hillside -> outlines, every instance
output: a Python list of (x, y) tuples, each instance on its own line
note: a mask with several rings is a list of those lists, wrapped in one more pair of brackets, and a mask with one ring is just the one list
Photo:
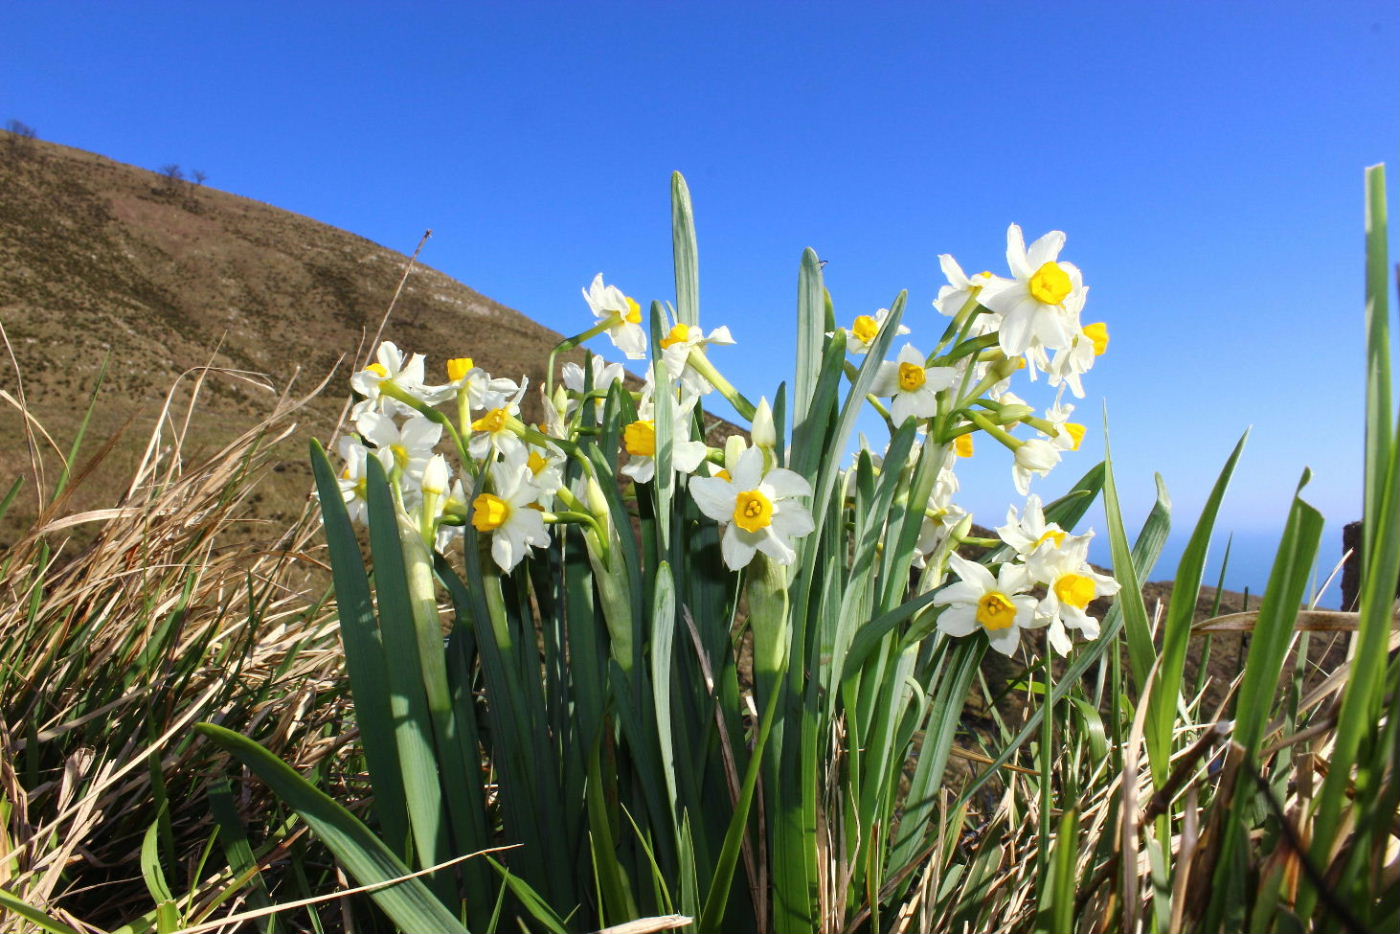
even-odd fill
[[(165, 394), (183, 372), (207, 364), (266, 375), (266, 384), (281, 389), (296, 375), (296, 391), (307, 392), (376, 331), (409, 258), (349, 232), (249, 199), (177, 179), (72, 148), (0, 133), (0, 317), (13, 347), (28, 405), (62, 448), (68, 445), (105, 358), (111, 361), (89, 437), (98, 444), (132, 421), (109, 462), (82, 486), (76, 505), (109, 505), (144, 443)], [(413, 268), (384, 336), (407, 348), (433, 350), (430, 365), (441, 366), (446, 355), (469, 355), (491, 372), (540, 381), (547, 352), (562, 336), (421, 263)], [(299, 509), (310, 480), (305, 461), (305, 438), (330, 435), (348, 388), (348, 360), (301, 418), (302, 431), (286, 445), (283, 483), (264, 490), (268, 518), (281, 519)], [(245, 425), (271, 408), (274, 396), (245, 380), (220, 375), (207, 382), (190, 440), (195, 449), (227, 440), (231, 427)], [(13, 442), (0, 446), (0, 486), (29, 469), (16, 408), (4, 403), (0, 427)], [(27, 493), (0, 532), (1, 542), (35, 507)], [(19, 387), (11, 361), (2, 357), (0, 387), (17, 396)]]

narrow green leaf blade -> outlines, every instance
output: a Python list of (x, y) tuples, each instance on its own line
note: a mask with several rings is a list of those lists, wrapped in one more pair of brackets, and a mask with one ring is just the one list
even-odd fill
[(307, 781), (293, 769), (255, 741), (230, 730), (207, 722), (196, 725), (197, 731), (239, 759), (302, 817), (353, 877), (362, 885), (385, 885), (370, 892), (370, 896), (401, 929), (408, 931), (466, 932), (465, 926), (429, 890), (419, 878), (403, 879), (409, 869), (350, 812)]

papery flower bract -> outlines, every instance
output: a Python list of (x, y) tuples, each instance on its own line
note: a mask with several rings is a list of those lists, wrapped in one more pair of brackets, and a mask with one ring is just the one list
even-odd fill
[(1060, 449), (1048, 441), (1041, 439), (1030, 439), (1024, 441), (1016, 448), (1013, 469), (1013, 481), (1019, 494), (1028, 495), (1032, 474), (1046, 475), (1059, 463), (1061, 456)]
[(1088, 605), (1097, 598), (1116, 594), (1120, 588), (1117, 581), (1094, 570), (1087, 562), (1088, 549), (1093, 536), (1092, 532), (1066, 539), (1059, 547), (1038, 549), (1027, 562), (1028, 571), (1035, 580), (1046, 585), (1047, 591), (1036, 611), (1039, 623), (1050, 625), (1049, 638), (1052, 646), (1062, 655), (1068, 654), (1072, 646), (1067, 629), (1077, 630), (1087, 639), (1096, 639), (1100, 632), (1099, 620), (1087, 614)]
[(1010, 224), (1007, 237), (1007, 259), (1014, 279), (996, 279), (985, 285), (977, 299), (982, 305), (1002, 315), (999, 330), (999, 345), (1008, 356), (1022, 355), (1036, 340), (1051, 350), (1067, 347), (1080, 329), (1079, 318), (1087, 293), (1078, 266), (1057, 259), (1066, 239), (1062, 231), (1051, 231), (1026, 248), (1020, 225)]
[(597, 324), (604, 325), (615, 346), (630, 359), (644, 359), (647, 354), (647, 337), (642, 325), (642, 316), (639, 304), (615, 286), (604, 285), (602, 273), (598, 273), (588, 289), (582, 290), (583, 296), (597, 319)]
[(677, 323), (660, 342), (663, 362), (671, 379), (680, 381), (690, 393), (707, 394), (713, 391), (713, 385), (688, 362), (692, 351), (704, 352), (709, 344), (731, 345), (735, 343), (727, 325), (714, 329), (706, 336), (698, 326)]
[[(888, 308), (880, 308), (872, 315), (860, 315), (855, 318), (851, 327), (842, 329), (847, 334), (847, 353), (862, 355), (868, 353), (872, 344), (884, 326), (890, 313)], [(910, 329), (901, 322), (895, 335), (904, 335), (910, 333)]]
[(778, 564), (790, 564), (797, 558), (792, 540), (810, 533), (815, 528), (811, 513), (796, 498), (811, 495), (811, 488), (805, 477), (785, 468), (774, 468), (764, 473), (764, 453), (758, 447), (749, 447), (728, 470), (730, 477), (692, 477), (688, 487), (700, 511), (725, 526), (721, 544), (724, 562), (732, 571), (748, 566), (756, 551), (761, 551)]
[(883, 361), (871, 387), (871, 394), (882, 397), (892, 397), (890, 412), (896, 427), (909, 417), (928, 418), (937, 413), (937, 392), (956, 385), (960, 377), (956, 367), (926, 367), (924, 356), (910, 344), (905, 344), (895, 361)]
[[(468, 511), (468, 500), (461, 479), (454, 479), (441, 503), (439, 515), (465, 516)], [(463, 524), (440, 522), (437, 526), (433, 548), (440, 554), (447, 555), (453, 544), (464, 536), (465, 528)]]
[(947, 635), (958, 637), (969, 635), (980, 627), (985, 631), (992, 648), (1005, 655), (1012, 655), (1019, 643), (1021, 629), (1034, 627), (1037, 599), (1024, 593), (1032, 584), (1024, 566), (1010, 563), (1002, 564), (995, 579), (988, 568), (954, 553), (948, 555), (949, 565), (961, 580), (945, 587), (936, 594), (932, 603), (947, 607), (938, 617), (937, 627)]
[(510, 571), (535, 547), (547, 547), (550, 540), (542, 512), (532, 507), (541, 493), (531, 481), (531, 475), (522, 445), (502, 453), (502, 458), (490, 467), (492, 491), (480, 494), (473, 500), (470, 520), (478, 532), (491, 534), (491, 553), (494, 561), (504, 571)]

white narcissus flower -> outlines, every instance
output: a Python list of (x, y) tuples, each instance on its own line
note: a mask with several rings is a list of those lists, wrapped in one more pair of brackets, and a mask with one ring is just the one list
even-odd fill
[(713, 391), (714, 386), (689, 363), (691, 352), (698, 351), (703, 354), (709, 344), (731, 345), (735, 343), (727, 325), (714, 329), (706, 336), (698, 326), (677, 323), (660, 342), (663, 361), (670, 379), (680, 381), (689, 392), (697, 394), (707, 394)]
[(355, 421), (355, 426), (360, 435), (379, 451), (389, 453), (385, 468), (399, 470), (405, 500), (415, 500), (419, 492), (420, 481), (442, 433), (442, 426), (415, 411), (400, 423), (390, 416), (379, 412), (369, 411), (360, 415)]
[(1068, 421), (1074, 410), (1073, 404), (1058, 404), (1046, 410), (1045, 418), (1055, 429), (1055, 433), (1049, 437), (1052, 444), (1064, 451), (1078, 451), (1087, 432), (1085, 425)]
[(883, 361), (870, 389), (873, 396), (892, 397), (891, 415), (896, 426), (902, 424), (907, 417), (928, 418), (937, 413), (937, 392), (956, 385), (960, 377), (956, 367), (926, 367), (924, 356), (910, 344), (905, 344), (895, 361)]
[(609, 336), (617, 347), (630, 359), (644, 359), (647, 354), (647, 337), (642, 325), (642, 316), (639, 304), (615, 286), (604, 285), (602, 273), (598, 273), (588, 289), (582, 290), (583, 296), (597, 319), (597, 324), (605, 326)]
[[(872, 315), (860, 315), (855, 318), (851, 328), (843, 328), (847, 336), (846, 350), (851, 354), (862, 355), (868, 353), (872, 344), (884, 326), (890, 313), (888, 308), (880, 308)], [(896, 335), (904, 335), (910, 333), (910, 329), (901, 323), (896, 331)]]
[(1032, 584), (1024, 566), (1010, 563), (1002, 564), (995, 579), (987, 568), (951, 552), (948, 557), (949, 565), (961, 580), (942, 588), (934, 598), (933, 603), (947, 607), (938, 617), (937, 627), (948, 636), (961, 637), (969, 635), (980, 627), (985, 631), (992, 648), (1007, 656), (1013, 654), (1019, 643), (1021, 629), (1034, 628), (1037, 600), (1026, 593)]
[(376, 361), (351, 376), (351, 388), (364, 398), (352, 408), (352, 418), (370, 411), (380, 411), (395, 415), (404, 415), (416, 412), (410, 405), (383, 394), (384, 383), (389, 383), (408, 394), (429, 404), (435, 404), (448, 397), (443, 395), (440, 387), (424, 386), (424, 356), (416, 353), (408, 357), (391, 341), (386, 340), (376, 349)]
[[(337, 452), (344, 464), (338, 483), (350, 520), (358, 524), (365, 524), (367, 515), (367, 482), (366, 461), (371, 452), (366, 446), (347, 436), (342, 436), (337, 443)], [(393, 453), (385, 449), (373, 452), (379, 459), (386, 472), (393, 467)]]
[(1118, 592), (1119, 584), (1112, 578), (1099, 573), (1088, 564), (1087, 555), (1093, 532), (1067, 538), (1059, 547), (1039, 549), (1027, 562), (1028, 571), (1035, 580), (1046, 585), (1047, 591), (1036, 611), (1039, 625), (1049, 624), (1049, 643), (1062, 655), (1068, 655), (1072, 645), (1067, 629), (1077, 630), (1087, 639), (1096, 639), (1100, 632), (1099, 620), (1087, 614), (1087, 606), (1099, 597), (1110, 596)]
[[(939, 258), (940, 266), (948, 281), (947, 285), (942, 286), (933, 304), (940, 313), (949, 317), (956, 317), (969, 301), (976, 299), (984, 287), (999, 279), (988, 270), (969, 277), (950, 254), (941, 254)], [(1001, 318), (995, 314), (983, 314), (976, 319), (969, 331), (970, 336), (978, 336), (995, 330)]]
[(793, 540), (811, 533), (815, 527), (810, 511), (795, 499), (811, 495), (811, 488), (807, 480), (795, 472), (784, 468), (773, 468), (765, 473), (763, 450), (750, 446), (728, 470), (729, 476), (690, 479), (689, 488), (700, 510), (724, 526), (722, 553), (725, 564), (732, 570), (738, 570), (750, 563), (756, 551), (761, 551), (778, 564), (791, 564), (796, 558)]
[(1047, 475), (1061, 460), (1061, 450), (1048, 441), (1041, 439), (1030, 439), (1024, 441), (1016, 448), (1013, 469), (1013, 480), (1018, 493), (1024, 496), (1028, 495), (1032, 474)]
[(1014, 280), (998, 279), (988, 283), (977, 298), (981, 304), (1002, 315), (999, 332), (999, 343), (1006, 356), (1022, 355), (1036, 342), (1052, 350), (1068, 347), (1080, 329), (1079, 316), (1087, 295), (1080, 270), (1073, 264), (1056, 260), (1066, 238), (1062, 231), (1051, 231), (1026, 248), (1020, 225), (1011, 224), (1007, 232), (1007, 258)]
[(1107, 325), (1102, 322), (1096, 322), (1085, 326), (1072, 340), (1069, 346), (1056, 351), (1055, 355), (1043, 368), (1048, 375), (1051, 387), (1066, 384), (1077, 399), (1085, 396), (1081, 378), (1082, 374), (1092, 368), (1097, 357), (1106, 352), (1109, 340)]
[[(610, 386), (624, 377), (624, 369), (620, 363), (609, 363), (600, 356), (593, 353), (588, 359), (592, 377), (592, 390), (605, 396)], [(585, 371), (578, 363), (568, 362), (563, 365), (561, 372), (561, 382), (568, 391), (581, 395), (585, 390)], [(601, 419), (606, 399), (601, 397), (594, 400), (595, 415)], [(564, 414), (570, 415), (579, 407), (579, 399), (570, 397)]]
[[(649, 482), (654, 479), (656, 444), (655, 415), (656, 396), (643, 399), (638, 408), (639, 419), (626, 426), (623, 433), (623, 445), (629, 456), (628, 463), (619, 471), (637, 482)], [(704, 441), (691, 441), (692, 412), (698, 399), (698, 395), (688, 395), (678, 400), (669, 392), (663, 392), (660, 398), (669, 401), (672, 406), (672, 469), (684, 475), (692, 474), (705, 459), (708, 449)]]
[(1056, 523), (1046, 523), (1039, 495), (1032, 494), (1027, 497), (1024, 510), (1019, 512), (1014, 505), (1008, 508), (1006, 524), (996, 530), (1001, 540), (1014, 549), (1023, 560), (1042, 547), (1057, 547), (1065, 540), (1067, 533)]
[(556, 449), (531, 444), (527, 448), (526, 466), (530, 474), (530, 482), (537, 488), (541, 505), (547, 508), (553, 504), (555, 494), (565, 484), (563, 479), (565, 455)]
[(542, 512), (533, 506), (540, 493), (532, 482), (523, 444), (503, 453), (503, 458), (490, 467), (493, 492), (483, 492), (473, 500), (470, 521), (479, 533), (492, 535), (491, 552), (493, 559), (502, 570), (509, 572), (535, 547), (548, 547), (550, 540)]
[(494, 448), (505, 454), (523, 448), (523, 443), (515, 432), (520, 400), (528, 385), (528, 379), (523, 379), (515, 393), (506, 398), (491, 397), (489, 401), (496, 403), (471, 424), (472, 434), (468, 444), (469, 454), (478, 460), (486, 458)]

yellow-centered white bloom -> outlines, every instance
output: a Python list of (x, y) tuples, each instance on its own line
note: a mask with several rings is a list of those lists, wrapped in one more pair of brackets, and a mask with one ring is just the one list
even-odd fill
[(517, 432), (520, 427), (518, 416), (520, 399), (528, 387), (528, 379), (524, 379), (510, 397), (489, 396), (487, 402), (491, 407), (485, 409), (482, 415), (470, 423), (472, 432), (468, 445), (470, 455), (479, 460), (486, 458), (493, 449), (505, 454), (522, 448), (523, 444)]
[[(623, 445), (629, 460), (620, 472), (631, 477), (637, 482), (650, 482), (655, 477), (656, 432), (655, 423), (656, 395), (643, 398), (638, 407), (639, 418), (623, 428)], [(690, 440), (693, 421), (692, 413), (698, 399), (697, 395), (689, 394), (679, 400), (668, 390), (660, 394), (661, 403), (672, 405), (672, 440), (671, 457), (673, 470), (684, 475), (692, 474), (705, 459), (708, 449), (704, 442)]]
[[(365, 524), (367, 516), (367, 481), (366, 462), (371, 453), (369, 448), (348, 436), (342, 436), (337, 443), (337, 452), (344, 465), (337, 481), (351, 521), (358, 524)], [(393, 455), (388, 449), (372, 452), (379, 459), (386, 472), (392, 469)]]
[(811, 486), (801, 475), (784, 468), (774, 468), (764, 473), (764, 455), (761, 449), (750, 446), (727, 471), (730, 476), (692, 477), (688, 487), (700, 511), (725, 526), (721, 544), (724, 562), (731, 570), (738, 570), (750, 563), (756, 551), (761, 551), (778, 564), (791, 564), (797, 556), (792, 541), (808, 534), (815, 528), (809, 509), (797, 502), (797, 497), (811, 496)]
[(1094, 570), (1086, 560), (1093, 532), (1069, 537), (1057, 548), (1037, 550), (1026, 564), (1032, 578), (1046, 586), (1046, 596), (1040, 601), (1036, 612), (1038, 625), (1050, 625), (1049, 640), (1057, 652), (1065, 656), (1071, 650), (1071, 638), (1067, 630), (1078, 630), (1085, 639), (1096, 639), (1101, 631), (1099, 621), (1087, 613), (1089, 604), (1096, 599), (1116, 594), (1120, 588), (1116, 580)]
[(644, 359), (647, 354), (648, 339), (642, 324), (642, 316), (639, 304), (616, 287), (603, 284), (603, 276), (600, 272), (587, 289), (581, 291), (597, 320), (597, 324), (604, 325), (615, 346), (630, 359)]
[(1001, 540), (1014, 549), (1023, 560), (1041, 548), (1058, 548), (1065, 540), (1068, 534), (1056, 523), (1045, 521), (1041, 498), (1034, 493), (1027, 497), (1024, 510), (1019, 512), (1014, 505), (1008, 507), (1006, 524), (996, 530)]
[[(601, 394), (594, 401), (594, 412), (597, 419), (601, 419), (605, 404), (605, 397), (610, 386), (624, 378), (624, 369), (620, 363), (609, 363), (597, 354), (591, 354), (588, 359), (592, 380), (592, 390)], [(577, 363), (566, 362), (561, 369), (561, 381), (566, 389), (575, 395), (569, 396), (565, 416), (571, 415), (579, 408), (580, 398), (585, 391), (586, 381), (584, 368)]]
[(1002, 315), (999, 330), (999, 344), (1008, 357), (1022, 355), (1036, 342), (1051, 350), (1068, 347), (1080, 329), (1079, 316), (1087, 295), (1080, 270), (1074, 264), (1057, 260), (1066, 238), (1062, 231), (1051, 231), (1026, 248), (1020, 226), (1012, 223), (1007, 231), (1007, 258), (1014, 280), (996, 279), (986, 284), (977, 298), (982, 305)]
[(967, 636), (980, 628), (985, 632), (992, 648), (1007, 656), (1012, 655), (1019, 644), (1021, 630), (1035, 626), (1036, 598), (1025, 593), (1032, 585), (1023, 565), (1008, 563), (1001, 566), (996, 577), (985, 567), (951, 552), (948, 557), (949, 565), (961, 580), (944, 587), (934, 598), (933, 603), (946, 607), (938, 618), (937, 627), (947, 635), (955, 637)]
[[(999, 278), (988, 270), (969, 277), (951, 254), (941, 254), (939, 258), (940, 266), (949, 283), (941, 287), (933, 304), (940, 313), (949, 317), (954, 317), (987, 286)], [(995, 330), (1000, 321), (1000, 316), (994, 313), (977, 316), (969, 330), (969, 336), (978, 336)]]
[(405, 502), (416, 502), (422, 477), (442, 433), (442, 426), (415, 411), (401, 422), (381, 412), (367, 411), (355, 420), (356, 431), (380, 452), (387, 452), (386, 467), (392, 473), (397, 471)]
[(384, 395), (382, 391), (386, 383), (391, 384), (413, 397), (429, 404), (435, 404), (448, 397), (443, 395), (440, 387), (429, 387), (424, 384), (424, 356), (417, 353), (407, 357), (393, 342), (385, 340), (377, 348), (375, 361), (351, 376), (351, 388), (363, 398), (352, 408), (352, 417), (371, 411), (381, 411), (393, 415), (405, 415), (417, 411), (405, 403)]
[[(888, 308), (880, 308), (872, 315), (860, 315), (855, 318), (850, 328), (842, 328), (847, 337), (847, 353), (862, 355), (868, 353), (875, 339), (883, 328), (890, 313)], [(904, 335), (910, 333), (910, 329), (901, 322), (895, 335)]]
[(510, 571), (535, 547), (547, 547), (550, 541), (542, 512), (533, 506), (540, 492), (531, 481), (523, 445), (506, 452), (490, 469), (492, 491), (481, 493), (473, 500), (470, 521), (479, 534), (491, 534), (491, 553), (494, 561), (504, 571)]
[(1064, 451), (1078, 451), (1087, 432), (1087, 428), (1084, 424), (1068, 421), (1075, 407), (1066, 403), (1059, 403), (1046, 410), (1044, 418), (1054, 427), (1055, 433), (1049, 436), (1052, 444)]
[(928, 418), (937, 413), (937, 392), (956, 386), (960, 373), (956, 367), (926, 367), (924, 355), (909, 344), (905, 344), (895, 361), (883, 361), (870, 389), (873, 395), (892, 398), (890, 412), (896, 426), (901, 425), (907, 417)]
[(1069, 346), (1056, 351), (1053, 357), (1041, 368), (1046, 371), (1051, 386), (1067, 385), (1077, 399), (1085, 396), (1081, 378), (1095, 363), (1097, 357), (1106, 352), (1109, 340), (1107, 325), (1101, 321), (1087, 325), (1073, 337)]
[(693, 350), (703, 354), (709, 344), (731, 345), (735, 343), (727, 325), (714, 329), (706, 336), (698, 326), (676, 323), (660, 342), (663, 361), (670, 379), (680, 381), (688, 392), (698, 394), (707, 394), (713, 391), (714, 386), (689, 363), (690, 356)]

